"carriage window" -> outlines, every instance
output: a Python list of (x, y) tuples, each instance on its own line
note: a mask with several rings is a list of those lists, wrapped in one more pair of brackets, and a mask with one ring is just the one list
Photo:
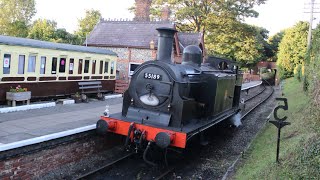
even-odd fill
[(50, 73), (55, 74), (56, 74), (57, 64), (57, 59), (58, 58), (54, 57), (52, 59), (52, 72)]
[(79, 59), (78, 72), (78, 74), (82, 74), (82, 61), (84, 60), (80, 59)]
[(88, 73), (89, 71), (89, 60), (85, 60), (84, 71), (84, 73)]
[(59, 69), (59, 73), (64, 73), (65, 71), (66, 62), (66, 58), (60, 58)]
[(92, 74), (95, 74), (96, 64), (96, 60), (93, 60), (92, 63)]
[(102, 74), (103, 72), (103, 61), (100, 61), (99, 72), (99, 74)]
[(45, 56), (41, 56), (40, 72), (40, 74), (45, 74), (46, 59), (46, 57)]
[(29, 55), (28, 64), (28, 72), (35, 72), (36, 62), (36, 56), (34, 55)]
[(105, 61), (104, 72), (104, 73), (108, 73), (108, 66), (109, 62), (107, 61)]
[(70, 58), (69, 69), (69, 74), (73, 74), (74, 64), (74, 59), (72, 58)]
[(112, 60), (111, 65), (111, 69), (110, 74), (114, 74), (114, 62)]
[(10, 74), (10, 66), (11, 58), (11, 54), (4, 54), (3, 65), (3, 74)]
[(25, 55), (19, 55), (19, 59), (18, 70), (18, 74), (24, 74), (25, 60)]

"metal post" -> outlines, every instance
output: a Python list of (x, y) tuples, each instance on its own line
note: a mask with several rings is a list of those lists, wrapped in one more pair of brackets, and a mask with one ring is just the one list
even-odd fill
[(307, 49), (309, 50), (311, 46), (312, 32), (313, 17), (314, 5), (315, 0), (311, 0), (311, 9), (310, 14), (309, 29), (308, 34), (307, 45)]
[(280, 140), (281, 128), (278, 128), (278, 133), (277, 146), (276, 162), (279, 163), (279, 156), (280, 144)]

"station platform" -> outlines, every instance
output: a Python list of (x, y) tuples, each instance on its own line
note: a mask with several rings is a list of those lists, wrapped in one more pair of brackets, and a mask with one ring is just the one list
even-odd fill
[[(49, 107), (41, 109), (35, 109), (23, 111), (4, 113), (0, 113), (0, 152), (12, 149), (46, 141), (94, 129), (96, 123), (105, 110), (107, 104), (109, 107), (110, 113), (116, 113), (121, 112), (122, 106), (122, 97), (117, 97), (119, 98), (108, 99), (104, 101), (93, 100), (88, 103), (72, 104), (65, 104), (67, 105), (58, 104), (53, 107)], [(244, 83), (242, 90), (254, 87), (260, 85), (262, 81), (253, 81), (248, 83)]]
[(245, 90), (258, 86), (262, 84), (262, 81), (249, 81), (251, 82), (243, 83), (242, 86), (241, 90)]

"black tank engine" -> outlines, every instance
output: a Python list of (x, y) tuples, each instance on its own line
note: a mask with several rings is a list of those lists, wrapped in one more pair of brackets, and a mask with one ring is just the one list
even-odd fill
[(172, 63), (171, 58), (175, 30), (167, 28), (158, 28), (159, 35), (157, 59), (153, 61), (148, 61), (140, 65), (134, 72), (128, 90), (124, 93), (122, 113), (103, 116), (97, 123), (97, 131), (101, 133), (111, 132), (128, 136), (127, 137), (126, 145), (131, 142), (140, 143), (143, 141), (149, 141), (154, 142), (159, 146), (163, 148), (170, 146), (185, 148), (188, 139), (212, 126), (217, 123), (230, 117), (239, 112), (239, 103), (242, 80), (242, 75), (238, 72), (238, 68), (233, 62), (223, 59), (215, 58), (211, 57), (203, 63), (201, 49), (197, 46), (192, 45), (185, 48), (183, 52), (183, 57), (182, 64), (176, 64)]

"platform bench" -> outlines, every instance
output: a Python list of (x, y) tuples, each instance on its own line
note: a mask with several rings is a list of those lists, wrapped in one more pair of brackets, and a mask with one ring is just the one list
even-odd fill
[(101, 90), (102, 86), (102, 85), (101, 81), (90, 81), (86, 82), (78, 82), (79, 88), (80, 91), (81, 89), (81, 93), (82, 95), (89, 94), (97, 93), (97, 95), (98, 99), (103, 100), (104, 100), (104, 97)]

